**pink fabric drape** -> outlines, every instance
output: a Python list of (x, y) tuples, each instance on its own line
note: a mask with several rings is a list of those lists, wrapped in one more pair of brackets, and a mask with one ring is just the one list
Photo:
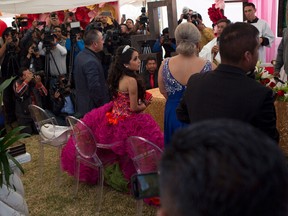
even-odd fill
[(250, 0), (248, 1), (254, 3), (257, 10), (256, 12), (256, 16), (261, 19), (265, 20), (269, 25), (273, 32), (275, 36), (275, 40), (271, 46), (271, 48), (266, 48), (266, 62), (271, 62), (271, 60), (276, 59), (277, 51), (279, 45), (281, 40), (281, 38), (277, 37), (277, 31), (278, 11), (278, 0)]

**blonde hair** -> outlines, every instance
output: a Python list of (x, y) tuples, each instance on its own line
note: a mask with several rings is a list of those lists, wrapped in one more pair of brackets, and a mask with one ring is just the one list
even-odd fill
[(189, 22), (185, 22), (187, 23), (182, 23), (176, 27), (174, 35), (175, 35), (175, 37), (177, 46), (176, 51), (179, 54), (190, 56), (197, 53), (198, 52), (198, 48), (197, 45), (199, 42), (201, 38), (201, 35), (199, 31), (195, 25)]

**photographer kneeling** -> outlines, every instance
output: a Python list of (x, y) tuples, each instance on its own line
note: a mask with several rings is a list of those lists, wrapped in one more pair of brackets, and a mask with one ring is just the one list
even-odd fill
[(50, 92), (52, 104), (52, 114), (56, 116), (55, 117), (57, 120), (58, 124), (62, 126), (66, 126), (66, 122), (65, 120), (68, 115), (74, 115), (76, 118), (75, 113), (75, 95), (72, 91), (65, 76), (64, 75), (60, 75), (55, 85), (51, 88)]
[(23, 67), (19, 69), (19, 77), (13, 84), (13, 88), (16, 99), (16, 115), (19, 126), (28, 126), (21, 131), (32, 134), (36, 132), (33, 121), (30, 114), (28, 107), (30, 104), (34, 104), (38, 106), (42, 107), (42, 101), (44, 96), (47, 96), (47, 90), (41, 81), (41, 77), (38, 75), (33, 75), (33, 73), (26, 68)]

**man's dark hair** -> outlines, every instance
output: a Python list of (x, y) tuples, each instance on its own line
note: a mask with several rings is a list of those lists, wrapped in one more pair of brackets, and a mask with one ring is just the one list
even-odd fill
[(220, 44), (219, 49), (221, 57), (221, 59), (225, 60), (231, 63), (239, 63), (243, 57), (246, 51), (248, 51), (252, 54), (254, 54), (255, 49), (258, 45), (259, 43), (257, 39), (259, 35), (259, 32), (256, 27), (247, 23), (237, 22), (236, 23), (228, 25), (223, 31), (220, 37), (219, 44)]
[(91, 43), (98, 41), (99, 37), (99, 31), (95, 29), (90, 29), (85, 31), (83, 39), (85, 46), (89, 46), (93, 44)]
[(168, 28), (164, 28), (162, 31), (163, 36), (164, 34), (168, 34), (169, 33), (169, 29)]
[(255, 5), (253, 3), (249, 2), (248, 2), (244, 4), (244, 8), (248, 6), (252, 6), (255, 10), (256, 9)]
[(155, 56), (149, 55), (146, 59), (146, 63), (147, 65), (148, 61), (153, 60), (157, 63), (157, 60)]
[(129, 18), (125, 21), (127, 22), (128, 20), (132, 21), (133, 25), (134, 24), (134, 20)]
[(12, 27), (8, 27), (3, 31), (2, 36), (4, 43), (6, 39), (5, 37), (8, 36), (9, 36), (9, 35), (13, 30), (13, 28)]
[(18, 76), (21, 77), (23, 76), (23, 72), (29, 69), (26, 67), (20, 67), (18, 71)]
[(231, 22), (229, 19), (224, 18), (219, 20), (218, 20), (216, 24), (218, 24), (224, 22), (228, 25), (232, 23)]
[(272, 216), (286, 216), (288, 213), (288, 176), (285, 158), (275, 142), (259, 130), (245, 123), (234, 120), (229, 120), (219, 119), (199, 122), (179, 131), (172, 139), (172, 146), (166, 149), (163, 155), (160, 166), (160, 196), (163, 209), (168, 215), (187, 216), (193, 215), (198, 216)]

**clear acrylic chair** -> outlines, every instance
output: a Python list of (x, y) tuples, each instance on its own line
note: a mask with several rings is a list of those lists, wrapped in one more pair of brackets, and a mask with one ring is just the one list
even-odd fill
[[(130, 136), (126, 141), (128, 146), (132, 151), (132, 159), (136, 170), (138, 174), (145, 173), (157, 172), (158, 171), (158, 167), (163, 151), (157, 145), (142, 137), (136, 136)], [(139, 200), (138, 199), (136, 208), (137, 210), (137, 215), (140, 216), (142, 215), (143, 205), (143, 200)]]
[(72, 129), (72, 135), (75, 145), (77, 151), (75, 179), (76, 181), (75, 191), (75, 195), (77, 195), (79, 186), (80, 168), (80, 163), (85, 164), (85, 165), (98, 170), (98, 179), (96, 187), (97, 189), (96, 196), (96, 213), (99, 214), (101, 206), (102, 199), (103, 193), (104, 173), (104, 169), (103, 164), (97, 155), (97, 143), (94, 135), (90, 128), (82, 121), (72, 116), (68, 116), (66, 119)]
[(70, 135), (70, 127), (64, 126), (59, 126), (55, 118), (54, 117), (50, 117), (45, 110), (40, 107), (36, 105), (29, 105), (29, 110), (32, 118), (35, 124), (37, 130), (41, 138), (39, 142), (40, 156), (39, 154), (40, 173), (41, 177), (43, 176), (44, 166), (44, 148), (45, 146), (49, 146), (56, 147), (58, 151), (57, 150), (58, 162), (58, 172), (57, 183), (60, 183), (61, 169), (60, 158), (62, 146), (65, 145)]

